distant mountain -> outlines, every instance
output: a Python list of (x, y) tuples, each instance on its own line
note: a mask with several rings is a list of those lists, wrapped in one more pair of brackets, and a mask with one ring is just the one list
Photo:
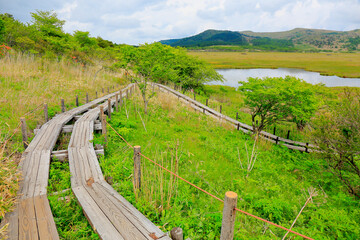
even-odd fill
[(248, 43), (244, 35), (238, 32), (229, 31), (213, 30), (207, 30), (203, 32), (194, 36), (184, 38), (180, 39), (173, 39), (160, 41), (161, 43), (173, 46), (192, 47), (202, 47), (216, 45), (243, 45)]
[(189, 37), (178, 39), (173, 39), (160, 41), (161, 43), (173, 46), (180, 46), (190, 48), (208, 48), (236, 50), (251, 49), (282, 51), (302, 51), (306, 50), (313, 51), (355, 51), (360, 50), (360, 29), (349, 31), (338, 31), (314, 29), (296, 28), (292, 30), (280, 32), (261, 32), (243, 31), (239, 32), (235, 31), (215, 30), (207, 30), (199, 34)]

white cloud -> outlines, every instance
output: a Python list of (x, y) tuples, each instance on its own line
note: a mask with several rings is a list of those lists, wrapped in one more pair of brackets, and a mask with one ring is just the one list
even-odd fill
[(36, 9), (47, 10), (55, 9), (61, 19), (67, 20), (64, 29), (69, 32), (76, 30), (89, 31), (92, 36), (101, 36), (114, 42), (134, 44), (157, 41), (163, 39), (184, 37), (196, 34), (207, 29), (247, 30), (260, 31), (278, 31), (289, 30), (296, 27), (321, 28), (337, 30), (348, 30), (360, 28), (360, 0), (354, 0), (240, 0), (118, 0), (104, 0), (100, 1), (92, 0), (49, 0), (45, 2), (38, 0), (31, 1), (23, 0), (14, 0), (10, 1), (0, 0), (1, 12), (13, 13), (15, 17), (23, 21), (30, 21), (30, 13)]

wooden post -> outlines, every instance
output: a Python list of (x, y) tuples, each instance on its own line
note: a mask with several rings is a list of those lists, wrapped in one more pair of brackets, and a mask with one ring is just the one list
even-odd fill
[(305, 150), (306, 153), (308, 153), (308, 147), (309, 143), (306, 143)]
[(277, 143), (278, 145), (279, 139), (278, 135), (275, 141), (276, 141), (276, 145)]
[(206, 99), (206, 106), (208, 106), (208, 99)]
[(96, 90), (96, 100), (98, 97), (98, 92)]
[(287, 137), (288, 140), (290, 136), (290, 130), (288, 130)]
[(134, 146), (134, 172), (133, 177), (134, 175), (134, 182), (133, 182), (135, 190), (140, 190), (141, 186), (141, 157), (140, 155), (141, 151), (141, 147), (139, 146)]
[(234, 228), (236, 212), (235, 209), (237, 205), (237, 195), (235, 192), (229, 191), (225, 194), (223, 213), (223, 216), (222, 223), (220, 240), (232, 240), (234, 235)]
[(20, 118), (21, 122), (21, 126), (22, 134), (23, 145), (25, 149), (27, 148), (28, 144), (28, 139), (27, 132), (26, 121), (24, 117), (22, 117)]
[(120, 91), (120, 106), (121, 108), (123, 103), (122, 90), (120, 90)]
[(236, 121), (238, 121), (238, 111), (236, 114)]
[(107, 142), (106, 133), (106, 127), (105, 118), (104, 109), (102, 105), (100, 107), (100, 118), (102, 129), (102, 135), (104, 136), (105, 142)]
[(130, 90), (126, 89), (126, 98), (129, 99), (129, 91)]
[(175, 227), (171, 230), (170, 235), (172, 240), (183, 240), (183, 230), (179, 227)]
[(78, 108), (79, 104), (78, 95), (76, 95), (76, 105)]
[(240, 130), (240, 123), (238, 123), (237, 126), (237, 130)]
[(220, 113), (222, 113), (222, 105), (220, 105)]
[(194, 92), (194, 100), (196, 100), (196, 94), (194, 90), (193, 94)]
[(276, 126), (274, 126), (273, 133), (273, 135), (276, 135)]
[(104, 93), (104, 88), (102, 88), (102, 93)]
[(108, 99), (108, 113), (109, 121), (111, 118), (111, 109), (112, 111), (111, 99)]
[(46, 103), (44, 103), (44, 113), (45, 123), (48, 122), (49, 118), (48, 120), (48, 107)]
[(118, 93), (116, 93), (115, 96), (115, 110), (118, 111), (118, 99), (119, 101), (118, 97)]
[(64, 113), (66, 111), (64, 101), (64, 99), (61, 99), (61, 111)]
[(89, 101), (89, 96), (87, 92), (86, 94), (86, 103), (90, 102)]

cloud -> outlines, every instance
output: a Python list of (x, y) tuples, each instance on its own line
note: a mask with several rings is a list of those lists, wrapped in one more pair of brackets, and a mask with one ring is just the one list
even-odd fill
[(75, 30), (89, 31), (92, 36), (101, 36), (106, 39), (119, 43), (138, 44), (172, 38), (180, 38), (196, 34), (207, 29), (214, 29), (266, 31), (283, 31), (298, 27), (319, 28), (337, 30), (348, 30), (360, 28), (360, 0), (240, 0), (122, 0), (104, 0), (100, 1), (92, 0), (49, 0), (45, 1), (35, 0), (31, 1), (25, 0), (0, 0), (1, 12), (7, 12), (13, 14), (18, 19), (25, 21), (30, 21), (30, 13), (36, 9), (49, 10), (55, 9), (58, 14), (59, 18), (66, 20), (64, 29), (71, 33)]

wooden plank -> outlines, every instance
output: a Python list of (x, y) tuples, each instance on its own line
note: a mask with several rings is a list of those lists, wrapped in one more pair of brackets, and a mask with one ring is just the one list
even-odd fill
[(42, 195), (46, 195), (47, 193), (48, 180), (49, 176), (50, 160), (50, 150), (46, 150), (41, 152), (41, 155), (39, 167), (34, 194), (34, 196)]
[(40, 196), (36, 196), (34, 199), (35, 207), (37, 222), (39, 238), (41, 240), (45, 240), (49, 239), (58, 240), (59, 238), (54, 220), (51, 211), (49, 203), (47, 198), (45, 194)]
[(85, 188), (94, 201), (95, 201), (101, 210), (107, 217), (109, 220), (108, 224), (112, 224), (123, 237), (125, 239), (143, 239), (154, 240), (147, 236), (145, 232), (144, 235), (137, 227), (132, 224), (116, 206), (113, 202), (109, 200), (108, 196), (98, 188), (96, 183), (93, 183), (92, 187), (87, 187)]
[(78, 152), (81, 157), (81, 158), (83, 165), (82, 171), (83, 171), (85, 179), (85, 181), (87, 181), (91, 178), (95, 179), (94, 178), (90, 169), (89, 158), (88, 160), (87, 155), (85, 151), (86, 148), (82, 147), (78, 149)]
[[(111, 195), (118, 200), (117, 205), (121, 203), (122, 206), (128, 213), (132, 214), (134, 218), (138, 219), (138, 222), (146, 229), (150, 232), (154, 232), (157, 236), (162, 236), (163, 232), (158, 228), (148, 219), (141, 213), (131, 204), (123, 197), (110, 186), (106, 181), (102, 181), (101, 184), (107, 191)], [(166, 239), (171, 239), (169, 238), (163, 238)]]
[(24, 199), (19, 202), (19, 239), (38, 239), (38, 233), (37, 228), (35, 211), (33, 198), (27, 198), (29, 199)]
[(74, 156), (74, 150), (71, 148), (68, 149), (69, 159), (70, 174), (71, 178), (71, 185), (72, 187), (76, 187), (80, 185), (82, 183), (80, 182), (78, 177), (79, 177), (77, 173), (78, 170), (75, 163)]
[(85, 215), (89, 221), (94, 230), (98, 233), (101, 239), (105, 240), (109, 239), (110, 240), (118, 239), (121, 240), (125, 240), (112, 224), (109, 224), (109, 220), (106, 216), (101, 210), (85, 189), (84, 187), (78, 187), (72, 188), (74, 194), (82, 208)]
[(18, 226), (19, 228), (18, 215), (18, 204), (16, 203), (15, 209), (14, 211), (10, 213), (6, 213), (4, 218), (2, 220), (0, 225), (0, 229), (6, 225), (7, 224), (8, 224), (7, 233), (6, 231), (6, 236), (3, 236), (5, 240), (6, 239), (18, 239), (19, 237)]
[(21, 198), (23, 199), (27, 198), (32, 197), (33, 192), (37, 176), (38, 166), (39, 168), (40, 156), (40, 152), (38, 151), (34, 151), (31, 158), (31, 162), (29, 164), (29, 169), (24, 177), (23, 185), (22, 192), (21, 190), (22, 195)]

